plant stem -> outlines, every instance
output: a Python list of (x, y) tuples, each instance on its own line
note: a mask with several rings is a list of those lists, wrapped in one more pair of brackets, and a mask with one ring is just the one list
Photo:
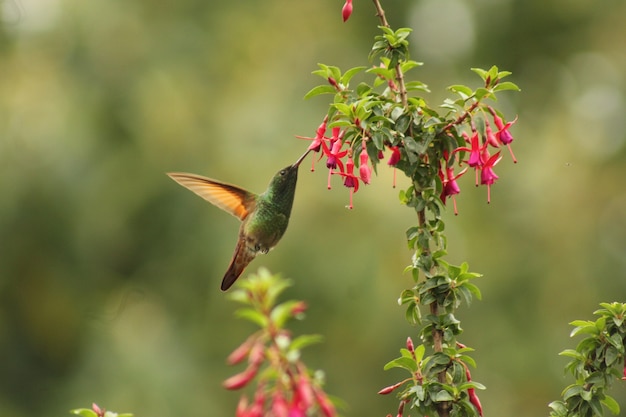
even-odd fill
[[(398, 87), (402, 103), (405, 109), (408, 111), (408, 96), (405, 84), (403, 72), (400, 63), (397, 63), (394, 67), (396, 75), (396, 80), (398, 83)], [(381, 25), (386, 27), (390, 27), (390, 26), (385, 16), (385, 12), (381, 5), (379, 0), (373, 0), (376, 10), (376, 16), (378, 16), (381, 22)]]

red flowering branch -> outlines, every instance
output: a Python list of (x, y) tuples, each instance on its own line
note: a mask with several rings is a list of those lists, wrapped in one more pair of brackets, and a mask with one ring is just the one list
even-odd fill
[(293, 338), (285, 326), (290, 319), (302, 317), (307, 308), (305, 303), (301, 301), (278, 302), (278, 296), (290, 285), (287, 281), (262, 269), (257, 274), (250, 276), (248, 280), (240, 281), (239, 288), (230, 294), (232, 299), (245, 305), (236, 312), (239, 317), (244, 318), (258, 325), (260, 329), (249, 337), (229, 355), (227, 361), (231, 366), (246, 362), (244, 370), (230, 377), (222, 383), (227, 390), (240, 390), (251, 386), (256, 379), (256, 386), (251, 402), (244, 393), (240, 398), (236, 413), (236, 417), (293, 417), (313, 415), (322, 415), (326, 417), (333, 417), (337, 415), (334, 405), (323, 390), (319, 372), (311, 372), (301, 359), (300, 350), (304, 347), (320, 341), (320, 337), (315, 335), (306, 335)]
[[(447, 417), (452, 414), (480, 417), (483, 410), (474, 390), (481, 384), (471, 381), (467, 364), (473, 364), (467, 349), (456, 344), (462, 329), (454, 314), (462, 301), (469, 303), (474, 297), (480, 298), (480, 290), (470, 281), (480, 275), (468, 270), (467, 264), (453, 265), (444, 260), (448, 248), (441, 213), (447, 201), (452, 200), (457, 214), (457, 199), (462, 189), (461, 177), (471, 168), (475, 170), (475, 184), (487, 186), (487, 201), (491, 202), (491, 189), (498, 179), (495, 166), (501, 161), (501, 148), (507, 146), (515, 162), (510, 145), (513, 139), (510, 129), (517, 119), (509, 122), (488, 103), (502, 91), (519, 89), (515, 84), (502, 80), (511, 74), (494, 66), (487, 70), (472, 68), (482, 81), (477, 88), (458, 84), (448, 87), (453, 96), (437, 106), (430, 106), (421, 94), (429, 92), (427, 86), (419, 81), (407, 81), (407, 73), (422, 64), (409, 58), (409, 28), (391, 29), (380, 0), (373, 0), (381, 34), (376, 36), (369, 57), (375, 61), (371, 67), (354, 67), (343, 72), (337, 67), (321, 64), (314, 73), (323, 78), (325, 84), (315, 87), (306, 94), (306, 98), (328, 93), (334, 96), (329, 108), (309, 147), (326, 158), (329, 190), (334, 177), (339, 177), (350, 192), (348, 208), (354, 208), (357, 192), (371, 182), (371, 172), (376, 170), (385, 153), (389, 155), (387, 163), (393, 170), (395, 188), (397, 171), (403, 173), (411, 185), (400, 193), (400, 202), (416, 211), (417, 224), (407, 230), (408, 245), (414, 252), (411, 263), (406, 269), (414, 279), (414, 286), (403, 292), (399, 300), (407, 309), (406, 316), (412, 324), (421, 324), (420, 337), (425, 344), (414, 350), (412, 343), (402, 350), (402, 357), (389, 363), (387, 367), (400, 367), (409, 371), (412, 376), (380, 390), (380, 394), (398, 393), (399, 403), (397, 415), (402, 417), (405, 407), (417, 408), (421, 414)], [(352, 1), (347, 1), (342, 10), (344, 21), (352, 14)], [(350, 85), (356, 75), (371, 76), (371, 82), (361, 80)], [(427, 314), (422, 318), (421, 308), (426, 308)]]

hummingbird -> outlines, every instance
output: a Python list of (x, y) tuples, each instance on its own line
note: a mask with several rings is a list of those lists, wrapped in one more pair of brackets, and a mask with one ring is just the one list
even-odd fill
[(236, 186), (198, 175), (187, 173), (166, 173), (172, 179), (221, 209), (238, 218), (241, 222), (234, 254), (220, 286), (222, 291), (228, 290), (242, 273), (248, 264), (260, 253), (265, 254), (275, 247), (287, 229), (294, 198), (299, 165), (311, 150), (307, 150), (295, 163), (282, 169), (275, 174), (265, 192), (257, 194)]

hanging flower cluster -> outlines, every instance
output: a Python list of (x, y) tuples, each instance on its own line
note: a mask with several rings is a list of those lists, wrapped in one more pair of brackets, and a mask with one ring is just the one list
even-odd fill
[[(453, 200), (455, 215), (457, 211), (455, 196), (462, 191), (457, 181), (469, 168), (475, 169), (475, 186), (485, 185), (487, 189), (487, 202), (491, 201), (491, 186), (499, 178), (495, 171), (495, 167), (501, 159), (500, 147), (507, 146), (514, 163), (517, 161), (511, 148), (513, 137), (509, 130), (517, 119), (505, 123), (492, 106), (476, 105), (459, 120), (450, 122), (438, 135), (447, 143), (435, 162), (437, 175), (440, 182), (440, 198), (444, 205), (449, 197)], [(371, 139), (378, 133), (373, 129), (381, 127), (372, 125), (372, 130), (366, 128), (369, 124), (356, 118), (344, 129), (338, 126), (328, 128), (329, 117), (327, 114), (317, 129), (314, 138), (298, 136), (298, 138), (312, 141), (308, 149), (321, 154), (318, 160), (325, 158), (328, 175), (327, 189), (331, 189), (331, 176), (337, 175), (343, 178), (343, 185), (351, 190), (348, 208), (353, 209), (353, 194), (359, 190), (360, 183), (370, 184), (372, 170), (384, 156), (384, 152), (388, 152), (387, 165), (394, 168), (394, 178), (393, 185), (395, 188), (395, 167), (402, 162), (405, 167), (411, 164), (433, 164), (432, 153), (426, 152), (413, 156), (410, 148), (419, 138), (411, 136), (405, 141), (406, 133), (395, 131), (395, 136), (382, 142), (382, 150)], [(331, 85), (339, 89), (343, 88), (333, 78), (329, 77)], [(461, 129), (464, 124), (469, 124), (469, 133)], [(480, 133), (476, 126), (475, 118), (481, 122)], [(355, 162), (358, 158), (358, 172), (355, 174)], [(498, 130), (493, 131), (489, 117)], [(483, 115), (479, 118), (476, 114), (480, 110)], [(314, 171), (315, 158), (313, 160), (312, 171)], [(327, 130), (331, 132), (330, 136), (326, 136)], [(337, 121), (342, 119), (336, 115)], [(428, 131), (428, 137), (433, 135)], [(352, 139), (345, 139), (348, 135)]]
[(230, 354), (227, 360), (228, 365), (247, 364), (244, 370), (230, 377), (222, 383), (227, 390), (240, 390), (257, 381), (252, 401), (244, 394), (240, 398), (236, 411), (236, 417), (303, 417), (311, 415), (322, 415), (326, 417), (333, 417), (337, 415), (335, 408), (322, 388), (322, 383), (319, 374), (309, 371), (300, 358), (300, 348), (319, 341), (319, 336), (306, 335), (292, 338), (290, 332), (283, 327), (289, 319), (302, 317), (307, 307), (303, 301), (288, 301), (281, 303), (276, 302), (277, 296), (290, 285), (284, 280), (262, 269), (259, 273), (240, 283), (240, 288), (232, 293), (231, 298), (244, 304), (244, 308), (238, 311), (238, 315), (260, 325), (261, 329), (254, 333)]

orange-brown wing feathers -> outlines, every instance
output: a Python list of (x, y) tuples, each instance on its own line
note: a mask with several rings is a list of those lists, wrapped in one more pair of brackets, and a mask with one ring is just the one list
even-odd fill
[(254, 209), (256, 203), (255, 194), (242, 189), (238, 187), (198, 175), (186, 173), (167, 173), (172, 179), (213, 204), (241, 220), (245, 219), (250, 212)]

